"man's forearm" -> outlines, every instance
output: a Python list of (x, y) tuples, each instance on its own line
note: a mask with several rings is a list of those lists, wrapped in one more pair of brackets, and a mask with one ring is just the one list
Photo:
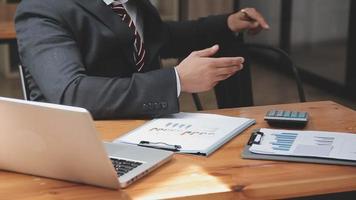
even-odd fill
[(145, 73), (136, 73), (130, 78), (113, 78), (91, 77), (86, 76), (79, 78), (68, 85), (61, 99), (61, 104), (83, 107), (89, 110), (95, 119), (121, 118), (138, 117), (152, 117), (179, 112), (179, 107), (176, 84), (175, 73), (173, 69), (163, 69)]

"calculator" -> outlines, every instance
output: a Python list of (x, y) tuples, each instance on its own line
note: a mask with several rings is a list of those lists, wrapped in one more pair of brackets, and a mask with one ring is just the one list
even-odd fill
[(271, 110), (267, 112), (264, 118), (270, 125), (281, 126), (302, 126), (302, 127), (306, 125), (308, 121), (308, 114), (307, 112), (297, 111), (277, 110)]

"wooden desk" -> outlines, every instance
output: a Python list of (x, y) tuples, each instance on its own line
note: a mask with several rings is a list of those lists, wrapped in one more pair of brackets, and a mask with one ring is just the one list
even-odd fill
[(14, 17), (16, 9), (17, 4), (8, 4), (0, 3), (0, 41), (11, 40), (17, 39), (16, 38), (16, 33), (14, 23)]
[[(189, 199), (276, 199), (351, 191), (356, 191), (356, 167), (284, 162), (252, 160), (241, 159), (240, 154), (252, 130), (257, 128), (269, 126), (263, 121), (263, 115), (271, 108), (309, 111), (311, 119), (306, 129), (311, 130), (318, 130), (341, 131), (356, 133), (356, 112), (333, 102), (327, 101), (296, 104), (289, 104), (273, 106), (251, 107), (236, 109), (214, 110), (208, 112), (236, 116), (250, 117), (257, 120), (257, 124), (251, 127), (228, 143), (208, 158), (189, 155), (175, 155), (171, 161), (124, 190), (116, 191), (43, 178), (36, 177), (8, 172), (0, 171), (0, 199), (123, 199), (124, 197), (138, 199), (180, 198)], [(111, 140), (144, 123), (142, 120), (122, 120), (120, 121), (97, 121), (96, 126), (104, 140)]]

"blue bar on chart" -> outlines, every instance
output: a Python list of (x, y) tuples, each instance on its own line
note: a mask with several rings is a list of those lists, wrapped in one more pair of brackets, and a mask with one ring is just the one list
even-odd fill
[(272, 149), (277, 150), (285, 151), (289, 151), (298, 135), (297, 133), (282, 133), (271, 134), (275, 136), (275, 141), (270, 143), (273, 145), (272, 146)]

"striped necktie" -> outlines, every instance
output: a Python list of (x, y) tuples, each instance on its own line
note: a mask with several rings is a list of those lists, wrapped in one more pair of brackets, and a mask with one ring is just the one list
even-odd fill
[(136, 27), (131, 18), (128, 14), (126, 10), (123, 6), (123, 5), (115, 1), (110, 5), (113, 11), (120, 16), (122, 21), (126, 23), (131, 30), (133, 31), (134, 35), (134, 51), (133, 55), (136, 67), (139, 73), (142, 69), (145, 63), (144, 64), (145, 53), (146, 53), (143, 42), (136, 28)]

